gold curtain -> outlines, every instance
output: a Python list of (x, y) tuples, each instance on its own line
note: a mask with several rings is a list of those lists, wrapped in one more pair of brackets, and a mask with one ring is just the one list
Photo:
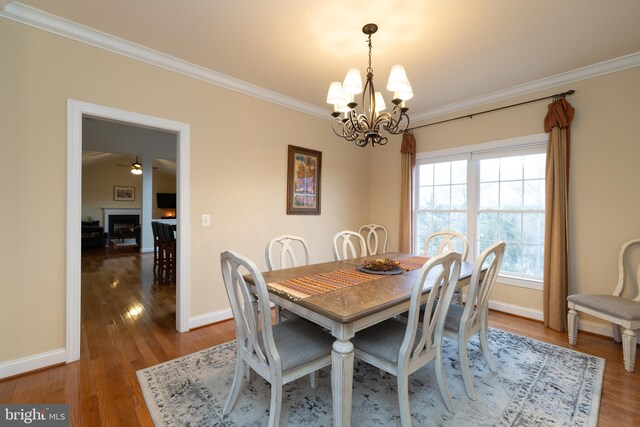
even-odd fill
[(412, 253), (412, 230), (413, 226), (412, 222), (413, 214), (413, 187), (414, 173), (416, 154), (416, 142), (413, 134), (406, 131), (403, 135), (401, 149), (401, 193), (400, 228), (399, 251), (406, 253)]
[(569, 179), (570, 125), (574, 115), (574, 108), (563, 98), (548, 105), (548, 113), (544, 121), (545, 132), (549, 133), (546, 166), (546, 192), (544, 258), (543, 303), (544, 325), (558, 331), (565, 331), (567, 327), (567, 298), (569, 290), (569, 234), (568, 213)]

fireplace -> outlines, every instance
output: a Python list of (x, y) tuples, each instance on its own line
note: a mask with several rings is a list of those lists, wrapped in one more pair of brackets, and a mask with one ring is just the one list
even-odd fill
[(108, 224), (108, 229), (109, 235), (113, 236), (118, 231), (122, 229), (132, 229), (140, 224), (140, 216), (136, 214), (132, 215), (117, 215), (109, 215)]

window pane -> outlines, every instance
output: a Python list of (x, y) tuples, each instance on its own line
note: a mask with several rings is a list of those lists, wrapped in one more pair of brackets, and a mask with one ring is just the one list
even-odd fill
[(522, 274), (529, 275), (538, 278), (542, 278), (544, 269), (543, 262), (544, 257), (543, 253), (544, 251), (543, 246), (539, 245), (526, 245), (525, 243), (522, 258)]
[(479, 205), (480, 209), (499, 209), (499, 183), (484, 183), (480, 185), (480, 194)]
[(513, 157), (505, 157), (500, 159), (500, 181), (509, 180), (523, 180), (523, 156), (515, 156)]
[(500, 163), (499, 159), (488, 159), (479, 161), (480, 167), (480, 182), (499, 181), (499, 167)]
[(521, 225), (521, 213), (499, 213), (499, 238), (507, 242), (519, 242), (522, 240)]
[(431, 164), (427, 164), (425, 165), (420, 165), (419, 174), (420, 185), (433, 185), (433, 165)]
[(544, 213), (523, 213), (523, 243), (537, 244), (544, 245)]
[(501, 271), (508, 272), (517, 273), (521, 273), (522, 253), (522, 249), (521, 245), (513, 243), (507, 243)]
[(449, 212), (435, 212), (433, 215), (433, 231), (441, 231), (448, 230), (450, 221), (449, 220)]
[(545, 202), (545, 181), (537, 179), (535, 180), (528, 180), (524, 181), (524, 202), (523, 204), (525, 209), (529, 209), (544, 210)]
[(418, 209), (432, 209), (434, 204), (433, 199), (433, 186), (428, 186), (426, 187), (420, 187), (419, 190), (420, 196), (419, 200)]
[(451, 206), (450, 201), (450, 186), (435, 186), (434, 189), (434, 209), (450, 209)]
[(493, 242), (498, 240), (498, 213), (478, 213), (478, 239)]
[(500, 182), (500, 209), (513, 210), (518, 210), (522, 209), (522, 181), (517, 181), (513, 182)]
[(433, 224), (432, 213), (428, 212), (418, 212), (416, 215), (416, 233), (415, 246), (418, 253), (422, 253), (424, 242), (425, 237), (433, 231)]
[(449, 188), (451, 188), (451, 209), (466, 209), (466, 201), (467, 185), (453, 185)]
[(546, 153), (539, 153), (541, 154), (530, 155), (524, 156), (524, 178), (527, 179), (544, 179), (545, 177)]
[(450, 166), (451, 162), (446, 162), (444, 163), (436, 163), (434, 166), (434, 183), (437, 185), (450, 184)]
[(455, 161), (451, 163), (451, 184), (467, 184), (467, 163), (466, 159), (461, 161)]
[(450, 225), (449, 230), (458, 232), (466, 236), (467, 232), (467, 212), (452, 212), (450, 215)]

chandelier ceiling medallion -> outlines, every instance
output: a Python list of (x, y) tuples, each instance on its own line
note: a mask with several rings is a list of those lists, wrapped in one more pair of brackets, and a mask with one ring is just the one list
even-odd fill
[[(398, 64), (392, 67), (386, 88), (393, 93), (393, 109), (391, 113), (385, 112), (386, 106), (381, 93), (375, 91), (373, 80), (373, 73), (371, 57), (372, 46), (371, 37), (378, 29), (376, 24), (371, 23), (364, 26), (362, 30), (364, 34), (368, 35), (367, 41), (369, 51), (366, 81), (363, 89), (360, 70), (353, 68), (348, 71), (343, 83), (337, 82), (331, 82), (328, 92), (326, 102), (335, 106), (332, 114), (334, 118), (332, 126), (335, 134), (349, 141), (353, 141), (359, 147), (366, 147), (370, 142), (372, 146), (386, 144), (389, 139), (380, 132), (385, 131), (390, 134), (400, 134), (408, 128), (409, 119), (405, 102), (413, 97), (412, 89), (403, 66)], [(354, 100), (354, 96), (362, 92), (362, 112), (358, 113), (356, 109), (358, 105)]]

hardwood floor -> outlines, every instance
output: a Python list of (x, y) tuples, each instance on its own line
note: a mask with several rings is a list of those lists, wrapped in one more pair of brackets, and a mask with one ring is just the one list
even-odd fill
[[(175, 285), (154, 283), (152, 270), (153, 254), (140, 254), (129, 248), (94, 249), (82, 254), (82, 336), (80, 361), (0, 381), (0, 403), (70, 403), (72, 426), (153, 426), (135, 375), (137, 370), (234, 339), (235, 329), (232, 321), (227, 321), (181, 334), (175, 331)], [(541, 323), (497, 312), (490, 312), (491, 326), (560, 346), (606, 358), (606, 366), (600, 408), (599, 426), (632, 426), (640, 421), (640, 368), (632, 374), (625, 373), (622, 363), (622, 348), (611, 339), (585, 333), (579, 333), (577, 346), (573, 347), (568, 344), (566, 333), (559, 333), (543, 327)]]

